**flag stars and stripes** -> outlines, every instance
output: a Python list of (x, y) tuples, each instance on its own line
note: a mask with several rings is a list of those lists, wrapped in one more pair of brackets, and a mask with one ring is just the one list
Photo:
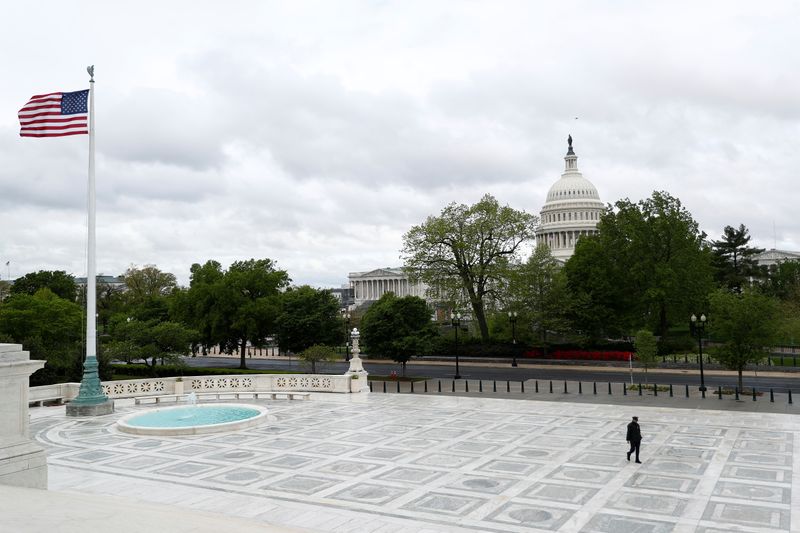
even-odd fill
[(53, 137), (73, 135), (88, 134), (88, 98), (89, 90), (72, 92), (59, 92), (33, 96), (18, 113), (21, 127), (20, 135), (24, 137)]

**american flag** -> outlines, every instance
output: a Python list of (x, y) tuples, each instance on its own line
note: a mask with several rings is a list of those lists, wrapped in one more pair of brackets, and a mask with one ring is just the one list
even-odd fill
[(18, 113), (21, 127), (20, 136), (25, 137), (56, 137), (73, 135), (88, 134), (88, 109), (87, 105), (89, 89), (75, 92), (58, 92), (33, 96)]

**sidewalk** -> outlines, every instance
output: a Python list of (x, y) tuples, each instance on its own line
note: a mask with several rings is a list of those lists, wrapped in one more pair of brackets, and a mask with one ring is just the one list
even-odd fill
[(686, 386), (674, 386), (671, 397), (669, 390), (656, 392), (643, 390), (640, 397), (638, 389), (628, 390), (630, 383), (610, 383), (610, 395), (608, 382), (588, 382), (539, 380), (513, 381), (432, 379), (418, 382), (370, 381), (373, 394), (380, 394), (388, 394), (398, 394), (405, 395), (409, 394), (496, 398), (526, 400), (671, 408), (793, 414), (800, 414), (800, 389), (789, 404), (789, 394), (775, 393), (771, 402), (770, 390), (761, 391), (754, 402), (752, 396), (742, 395), (736, 400), (734, 394), (724, 395), (719, 399), (718, 390), (709, 388), (704, 399), (697, 386), (688, 386), (688, 392)]

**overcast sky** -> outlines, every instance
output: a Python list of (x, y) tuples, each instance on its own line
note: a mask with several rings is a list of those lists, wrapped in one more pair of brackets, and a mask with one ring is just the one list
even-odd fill
[(3, 80), (0, 91), (0, 271), (6, 280), (9, 260), (12, 278), (39, 269), (58, 269), (85, 276), (87, 135), (56, 139), (20, 138), (16, 113), (32, 94), (88, 88), (85, 65), (96, 64), (97, 198), (97, 272), (117, 275), (131, 265), (155, 264), (187, 283), (191, 263), (270, 257), (298, 284), (341, 286), (350, 272), (400, 265), (402, 234), (450, 202), (473, 203), (487, 192), (517, 209), (538, 214), (548, 190), (563, 170), (567, 135), (572, 133), (580, 170), (596, 186), (604, 202), (642, 199), (658, 188), (679, 197), (710, 237), (719, 238), (725, 225), (745, 224), (760, 247), (800, 250), (800, 3), (793, 1), (586, 2), (438, 1), (310, 2), (220, 1), (56, 2), (9, 2), (0, 21)]

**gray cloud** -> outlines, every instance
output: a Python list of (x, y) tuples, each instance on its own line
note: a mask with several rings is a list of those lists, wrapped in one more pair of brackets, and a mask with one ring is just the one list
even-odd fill
[[(189, 264), (215, 258), (224, 263), (248, 257), (272, 257), (299, 283), (339, 285), (350, 271), (398, 264), (403, 233), (452, 201), (472, 203), (488, 192), (516, 208), (538, 213), (548, 189), (562, 172), (566, 134), (573, 134), (580, 167), (608, 203), (627, 196), (635, 201), (663, 188), (681, 199), (711, 237), (717, 238), (725, 225), (746, 224), (760, 245), (800, 250), (800, 227), (794, 215), (800, 196), (795, 183), (800, 157), (792, 144), (799, 132), (797, 96), (800, 74), (799, 37), (794, 28), (800, 9), (788, 0), (757, 7), (748, 2), (643, 4), (634, 2), (581, 2), (565, 4), (431, 2), (251, 2), (223, 12), (212, 2), (160, 3), (145, 1), (132, 9), (91, 1), (80, 16), (59, 2), (45, 2), (53, 17), (39, 20), (44, 38), (3, 59), (4, 72), (14, 72), (20, 81), (0, 89), (0, 263), (11, 260), (13, 276), (41, 268), (66, 269), (80, 275), (84, 270), (86, 139), (19, 139), (15, 113), (30, 95), (48, 90), (74, 90), (86, 83), (79, 57), (97, 63), (98, 267), (106, 273), (120, 273), (130, 264), (154, 263), (187, 281)], [(0, 34), (3, 49), (17, 50), (24, 27)], [(20, 20), (33, 15), (32, 7), (15, 3), (8, 16)]]

